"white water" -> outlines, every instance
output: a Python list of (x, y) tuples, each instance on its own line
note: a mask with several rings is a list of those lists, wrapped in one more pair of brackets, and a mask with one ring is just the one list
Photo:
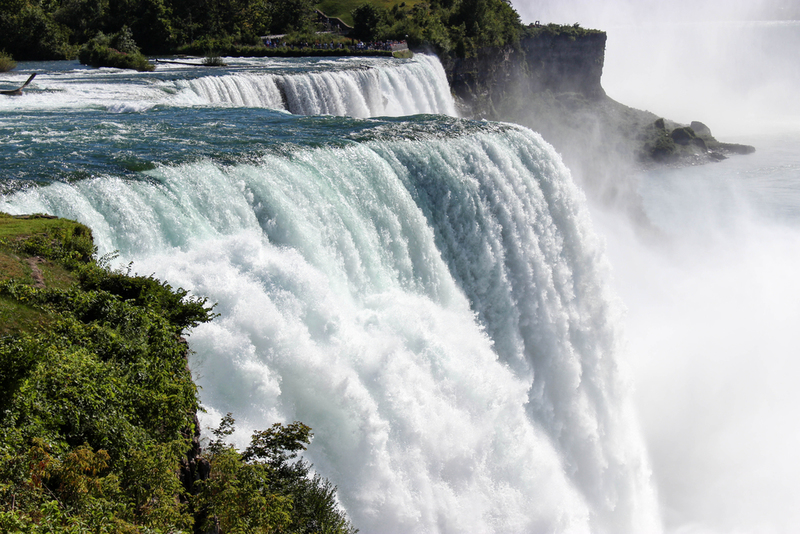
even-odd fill
[(593, 212), (595, 222), (607, 240), (617, 288), (628, 309), (626, 324), (637, 384), (636, 405), (642, 421), (667, 532), (686, 533), (794, 533), (800, 531), (800, 469), (798, 419), (800, 368), (797, 363), (800, 290), (800, 110), (797, 97), (800, 92), (800, 22), (779, 15), (797, 12), (796, 2), (638, 1), (593, 2), (568, 0), (556, 2), (514, 2), (530, 18), (607, 29), (608, 41), (603, 84), (611, 98), (680, 121), (702, 120), (723, 140), (755, 145), (757, 153), (698, 168), (665, 170), (638, 176), (647, 215), (663, 232), (661, 240), (642, 240), (627, 222), (607, 213)]
[(582, 197), (552, 148), (526, 129), (487, 130), (450, 138), (417, 135), (413, 140), (367, 142), (340, 148), (303, 149), (288, 155), (267, 155), (257, 163), (221, 167), (209, 161), (155, 169), (147, 182), (103, 177), (30, 189), (5, 198), (1, 209), (14, 213), (46, 211), (90, 224), (102, 252), (119, 249), (122, 263), (134, 259), (136, 271), (155, 274), (218, 303), (219, 318), (191, 333), (192, 368), (199, 381), (208, 425), (230, 410), (238, 417), (242, 442), (249, 431), (279, 421), (302, 420), (314, 428), (315, 439), (308, 455), (318, 470), (338, 485), (342, 503), (362, 532), (498, 532), (656, 532), (660, 525), (645, 455), (630, 400), (630, 388), (621, 355), (618, 308), (605, 283), (607, 267)]
[(332, 115), (357, 117), (400, 116), (428, 113), (456, 116), (455, 106), (440, 62), (434, 57), (418, 53), (412, 60), (362, 58), (358, 59), (348, 58), (305, 61), (301, 63), (278, 59), (252, 59), (224, 58), (229, 68), (201, 68), (159, 62), (155, 73), (134, 73), (112, 69), (87, 69), (75, 63), (73, 69), (59, 72), (49, 72), (33, 68), (39, 72), (23, 99), (0, 99), (0, 110), (33, 110), (95, 107), (112, 112), (144, 111), (157, 106), (186, 107), (211, 106), (236, 107), (262, 107), (303, 115)]
[(178, 87), (186, 87), (199, 96), (201, 102), (287, 110), (291, 113), (305, 115), (333, 115), (359, 117), (382, 116), (401, 116), (425, 113), (456, 115), (453, 100), (448, 88), (443, 68), (437, 59), (419, 54), (415, 62), (398, 67), (365, 68), (357, 65), (353, 68), (308, 73), (207, 76), (179, 83)]

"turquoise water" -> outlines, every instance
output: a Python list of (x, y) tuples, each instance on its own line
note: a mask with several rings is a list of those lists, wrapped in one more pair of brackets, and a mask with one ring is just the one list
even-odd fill
[(302, 420), (314, 429), (315, 439), (307, 454), (317, 470), (337, 484), (342, 504), (362, 532), (637, 532), (658, 530), (659, 515), (621, 354), (620, 305), (607, 285), (608, 266), (583, 197), (557, 153), (535, 133), (517, 126), (458, 119), (439, 61), (420, 55), (415, 61), (244, 61), (224, 71), (159, 66), (154, 75), (83, 69), (73, 64), (22, 64), (16, 78), (42, 68), (29, 94), (1, 102), (0, 127), (3, 185), (0, 209), (13, 213), (47, 212), (89, 224), (100, 254), (118, 251), (117, 265), (159, 277), (215, 302), (219, 318), (190, 332), (191, 368), (201, 388), (202, 424), (214, 427), (223, 413), (234, 412), (244, 443), (250, 431), (281, 421)]
[(438, 61), (423, 57), (413, 60), (232, 60), (226, 70), (160, 65), (153, 74), (87, 69), (70, 62), (22, 63), (0, 86), (20, 85), (33, 70), (39, 73), (28, 94), (0, 101), (1, 210), (13, 213), (46, 212), (79, 220), (91, 226), (100, 254), (118, 251), (116, 265), (156, 276), (217, 302), (218, 319), (191, 332), (192, 370), (201, 388), (202, 424), (213, 427), (228, 410), (236, 416), (243, 444), (251, 431), (282, 421), (302, 420), (314, 428), (316, 438), (307, 454), (319, 472), (338, 485), (342, 504), (362, 532), (659, 532), (788, 532), (800, 521), (793, 512), (800, 464), (795, 460), (796, 360), (800, 259), (799, 137), (792, 130), (733, 140), (756, 145), (756, 154), (698, 168), (660, 170), (638, 177), (643, 204), (659, 235), (643, 240), (627, 219), (591, 208), (554, 150), (535, 133), (512, 125), (458, 119)]

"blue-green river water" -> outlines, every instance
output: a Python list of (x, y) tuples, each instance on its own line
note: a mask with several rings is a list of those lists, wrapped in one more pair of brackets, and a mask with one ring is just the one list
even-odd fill
[[(554, 149), (537, 134), (519, 126), (459, 119), (439, 61), (419, 54), (413, 59), (235, 60), (222, 70), (160, 63), (153, 74), (87, 69), (73, 62), (24, 63), (2, 79), (9, 88), (38, 73), (25, 95), (0, 101), (0, 210), (12, 213), (46, 212), (89, 224), (101, 255), (117, 251), (116, 266), (159, 277), (217, 303), (218, 319), (189, 333), (192, 371), (201, 388), (202, 424), (213, 427), (226, 411), (237, 417), (239, 441), (277, 421), (304, 420), (316, 434), (308, 455), (316, 470), (337, 484), (341, 503), (362, 533), (453, 532), (659, 532), (672, 512), (658, 498), (681, 488), (666, 472), (685, 473), (704, 457), (685, 452), (685, 462), (665, 463), (663, 443), (685, 443), (686, 428), (668, 423), (676, 414), (651, 398), (669, 385), (653, 377), (659, 369), (675, 379), (676, 368), (660, 368), (641, 354), (669, 337), (669, 325), (690, 318), (708, 332), (754, 322), (716, 316), (716, 299), (732, 284), (747, 288), (765, 272), (777, 280), (793, 267), (793, 252), (759, 267), (758, 259), (796, 243), (798, 157), (791, 134), (762, 143), (756, 155), (698, 169), (661, 171), (640, 177), (640, 191), (649, 217), (662, 232), (657, 245), (643, 243), (625, 218), (591, 206)], [(720, 276), (717, 261), (707, 262), (699, 250), (716, 250), (724, 260), (748, 251), (755, 259)], [(681, 363), (697, 352), (719, 354), (707, 336), (683, 336)], [(693, 313), (665, 307), (648, 316), (647, 303), (662, 303), (673, 294), (691, 301)], [(775, 375), (754, 374), (780, 388), (795, 369), (785, 367)], [(707, 377), (719, 358), (710, 356), (686, 376)], [(748, 303), (773, 297), (771, 292), (730, 291)], [(681, 429), (670, 442), (659, 431), (665, 428)], [(731, 384), (723, 386), (728, 403), (737, 403)], [(696, 286), (675, 274), (696, 272)], [(685, 381), (703, 392), (708, 382)], [(782, 284), (789, 296), (798, 286)], [(776, 344), (791, 347), (786, 335)]]

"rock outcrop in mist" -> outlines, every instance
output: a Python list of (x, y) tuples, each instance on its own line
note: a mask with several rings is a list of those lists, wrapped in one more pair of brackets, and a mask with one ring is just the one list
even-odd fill
[(750, 153), (753, 147), (716, 142), (707, 126), (702, 132), (694, 132), (691, 125), (678, 124), (650, 112), (631, 108), (608, 97), (601, 84), (607, 36), (605, 32), (570, 26), (547, 25), (539, 32), (521, 39), (519, 46), (482, 48), (471, 58), (443, 58), (443, 65), (463, 115), (475, 118), (513, 122), (529, 127), (538, 132), (560, 152), (576, 178), (590, 195), (605, 205), (615, 205), (629, 211), (634, 218), (645, 223), (632, 177), (635, 170), (655, 165), (690, 165), (718, 161), (732, 154)]

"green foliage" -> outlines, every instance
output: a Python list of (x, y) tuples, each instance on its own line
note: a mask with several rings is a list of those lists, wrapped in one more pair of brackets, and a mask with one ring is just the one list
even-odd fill
[(102, 267), (92, 260), (94, 249), (87, 227), (49, 218), (14, 219), (0, 216), (0, 254), (5, 255), (38, 255), (74, 273), (72, 287), (36, 287), (26, 279), (0, 279), (0, 300), (47, 317), (46, 328), (13, 331), (0, 338), (0, 532), (142, 532), (142, 528), (166, 531), (191, 527), (192, 518), (178, 497), (185, 491), (176, 474), (181, 458), (185, 456), (197, 406), (197, 391), (186, 365), (186, 346), (179, 336), (183, 328), (211, 319), (212, 313), (203, 300), (187, 298), (187, 294), (149, 277), (129, 277)]
[(288, 33), (305, 31), (313, 27), (313, 21), (314, 8), (311, 0), (274, 0), (271, 2), (272, 8), (272, 16), (271, 33)]
[[(292, 47), (274, 48), (268, 48), (262, 45), (257, 46), (239, 45), (230, 43), (227, 47), (220, 45), (219, 41), (215, 41), (217, 54), (232, 57), (297, 57), (350, 56), (392, 56), (392, 51), (376, 50), (359, 50), (350, 47), (350, 42), (343, 48), (313, 48), (309, 47), (299, 48)], [(201, 56), (206, 55), (208, 49), (204, 46), (199, 46), (195, 44), (179, 47), (178, 52), (182, 54)], [(292, 42), (296, 43), (311, 42), (308, 38), (296, 37), (303, 34), (292, 34), (286, 37), (286, 42)], [(323, 42), (327, 41), (324, 35), (317, 40)]]
[(219, 55), (219, 54), (214, 51), (209, 51), (203, 61), (203, 65), (208, 66), (226, 66), (226, 65)]
[(518, 43), (522, 30), (518, 15), (511, 6), (502, 0), (456, 0), (452, 2), (439, 2), (408, 4), (396, 4), (389, 10), (372, 2), (362, 3), (350, 13), (354, 22), (353, 37), (364, 40), (407, 40), (411, 46), (431, 46), (439, 53), (445, 55), (452, 54), (462, 57), (474, 55), (479, 48), (490, 46), (514, 46)]
[(387, 17), (387, 13), (385, 9), (376, 6), (370, 3), (366, 2), (360, 5), (350, 13), (354, 22), (354, 28), (351, 35), (355, 38), (367, 41), (373, 41), (384, 35), (387, 31), (386, 23)]
[(214, 433), (216, 439), (209, 444), (208, 449), (211, 474), (208, 479), (196, 483), (200, 489), (193, 502), (193, 506), (206, 520), (203, 526), (207, 531), (216, 528), (225, 533), (262, 533), (279, 532), (353, 534), (357, 532), (336, 503), (336, 488), (330, 482), (310, 473), (311, 466), (303, 460), (294, 461), (298, 451), (305, 450), (312, 437), (311, 428), (297, 421), (289, 425), (275, 424), (268, 430), (255, 432), (249, 445), (242, 453), (224, 441), (234, 430), (234, 419), (228, 413)]
[(523, 36), (530, 37), (534, 37), (544, 35), (548, 35), (554, 37), (563, 37), (574, 40), (585, 36), (603, 34), (602, 30), (582, 28), (578, 23), (571, 25), (562, 25), (550, 23), (549, 24), (536, 26), (537, 25), (531, 24), (523, 28)]
[(140, 71), (152, 71), (155, 67), (144, 57), (133, 39), (132, 32), (126, 25), (118, 32), (110, 36), (100, 32), (80, 49), (79, 58), (82, 64), (90, 65), (96, 67), (112, 67), (126, 69), (134, 69)]
[(10, 54), (6, 53), (5, 50), (0, 50), (0, 72), (7, 72), (15, 68), (17, 64), (13, 59)]
[(657, 161), (669, 161), (677, 157), (677, 146), (665, 126), (664, 119), (659, 119), (654, 122), (643, 129), (639, 136), (639, 140), (641, 144), (639, 158), (646, 161), (651, 159)]
[[(109, 37), (127, 30), (145, 53), (189, 52), (203, 56), (208, 50), (216, 50), (227, 55), (306, 55), (320, 52), (308, 52), (264, 50), (258, 36), (274, 34), (313, 34), (318, 30), (313, 0), (47, 0), (0, 0), (0, 49), (4, 48), (19, 59), (56, 59), (73, 57), (79, 49), (81, 61), (86, 64), (149, 70), (149, 66), (141, 55), (123, 50), (109, 42)], [(467, 56), (486, 46), (515, 46), (523, 33), (554, 31), (550, 26), (535, 29), (523, 27), (515, 10), (504, 0), (369, 0), (325, 0), (317, 5), (329, 15), (341, 17), (355, 27), (353, 37), (362, 40), (407, 40), (411, 46), (430, 46), (440, 53)], [(564, 30), (576, 35), (589, 30), (571, 26)]]
[(49, 226), (42, 232), (31, 235), (17, 241), (14, 246), (19, 252), (33, 256), (37, 256), (59, 262), (73, 268), (84, 264), (90, 260), (96, 252), (93, 242), (91, 232), (88, 228), (82, 225), (69, 225), (65, 226)]
[(65, 0), (52, 14), (53, 21), (71, 29), (70, 39), (71, 43), (84, 43), (104, 27), (104, 20), (109, 4), (109, 0)]
[[(336, 488), (318, 476), (310, 476), (310, 465), (295, 456), (311, 441), (311, 428), (298, 422), (254, 432), (251, 444), (241, 453), (224, 441), (234, 431), (233, 417), (224, 418), (206, 452), (210, 476), (193, 482), (179, 478), (181, 464), (186, 466), (198, 408), (197, 390), (186, 364), (187, 347), (181, 336), (183, 330), (213, 319), (212, 306), (156, 279), (110, 270), (105, 259), (95, 262), (90, 230), (82, 225), (40, 215), (22, 219), (0, 214), (0, 259), (16, 258), (23, 264), (33, 255), (71, 273), (72, 284), (66, 287), (39, 287), (23, 276), (0, 276), (0, 311), (13, 302), (15, 313), (25, 309), (46, 320), (0, 334), (0, 532), (33, 534), (56, 533), (174, 533), (191, 531), (196, 525), (226, 533), (319, 532), (349, 534), (356, 532), (336, 503)], [(115, 43), (122, 48), (134, 46), (123, 37)]]
[(518, 42), (521, 24), (518, 15), (511, 6), (502, 0), (461, 0), (454, 8), (453, 13), (448, 22), (451, 28), (463, 28), (463, 40), (456, 43), (463, 43), (466, 56), (478, 48), (485, 46), (502, 46)]
[(51, 13), (47, 12), (40, 3), (30, 0), (6, 0), (0, 4), (0, 49), (4, 49), (19, 60), (30, 60), (67, 59), (75, 56), (75, 51), (69, 42), (70, 29), (54, 20)]

